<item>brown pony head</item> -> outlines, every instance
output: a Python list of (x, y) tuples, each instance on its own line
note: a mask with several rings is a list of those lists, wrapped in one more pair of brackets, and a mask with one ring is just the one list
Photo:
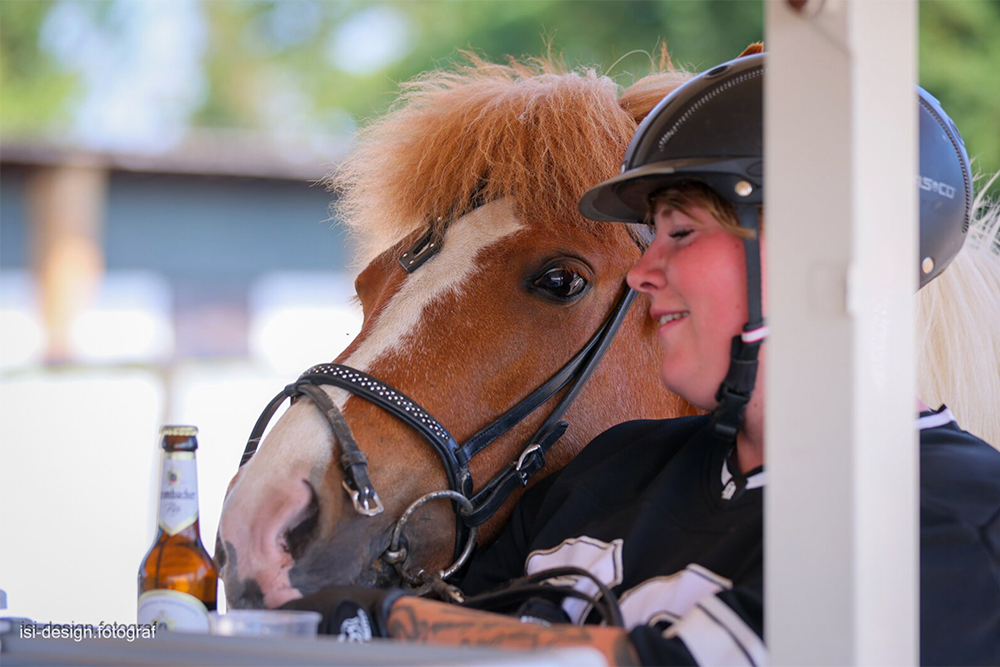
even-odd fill
[[(689, 76), (668, 66), (625, 90), (591, 70), (570, 71), (552, 58), (494, 65), (472, 56), (455, 70), (431, 72), (405, 85), (393, 109), (362, 132), (355, 150), (333, 175), (339, 214), (356, 236), (362, 267), (355, 286), (365, 315), (361, 333), (336, 359), (393, 386), (419, 403), (461, 442), (516, 404), (571, 359), (605, 320), (624, 289), (624, 275), (641, 255), (641, 235), (627, 225), (584, 221), (576, 201), (591, 186), (615, 174), (638, 123), (660, 99)], [(339, 448), (326, 421), (309, 399), (299, 400), (282, 415), (256, 453), (231, 482), (220, 525), (217, 555), (231, 606), (277, 606), (331, 584), (379, 585), (396, 581), (383, 556), (396, 520), (417, 497), (448, 486), (437, 454), (409, 427), (378, 407), (340, 389), (324, 388), (351, 427), (386, 509), (376, 517), (358, 516), (343, 489)], [(561, 467), (594, 436), (616, 423), (639, 417), (665, 417), (691, 412), (690, 407), (664, 390), (658, 379), (658, 350), (646, 300), (638, 299), (602, 362), (565, 416), (570, 428), (551, 452), (540, 477)], [(425, 505), (407, 524), (408, 567), (433, 571), (450, 563), (455, 531), (452, 503), (437, 501)], [(553, 398), (472, 460), (470, 467), (477, 490), (516, 456), (555, 403)], [(430, 229), (442, 234), (441, 250), (418, 269), (408, 274), (396, 260)], [(509, 516), (512, 499), (484, 528), (480, 541), (491, 539)]]

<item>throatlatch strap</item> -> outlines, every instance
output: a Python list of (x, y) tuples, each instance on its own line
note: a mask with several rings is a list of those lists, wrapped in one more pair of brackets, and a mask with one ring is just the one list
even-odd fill
[(741, 335), (733, 337), (731, 345), (731, 360), (727, 374), (716, 395), (718, 405), (713, 414), (713, 430), (716, 437), (733, 445), (743, 421), (744, 411), (754, 387), (757, 373), (759, 347), (768, 333), (762, 316), (760, 239), (758, 214), (756, 205), (737, 206), (737, 214), (741, 228), (753, 232), (752, 236), (744, 240), (747, 276), (748, 323), (744, 327)]
[(583, 356), (578, 355), (571, 364), (576, 367), (573, 371), (576, 377), (574, 383), (528, 442), (527, 446), (509, 466), (492, 480), (471, 499), (475, 510), (461, 515), (468, 526), (479, 526), (493, 515), (517, 486), (526, 486), (530, 478), (545, 465), (545, 455), (566, 430), (568, 425), (562, 418), (600, 362), (615, 336), (637, 295), (636, 291), (626, 287), (610, 316), (587, 345)]
[(480, 451), (514, 427), (541, 405), (546, 402), (573, 380), (573, 386), (529, 441), (529, 445), (543, 441), (560, 423), (563, 415), (582, 389), (613, 340), (637, 294), (633, 289), (626, 287), (606, 320), (579, 352), (562, 368), (534, 391), (489, 425), (471, 437), (458, 448), (457, 456), (460, 462), (466, 463)]

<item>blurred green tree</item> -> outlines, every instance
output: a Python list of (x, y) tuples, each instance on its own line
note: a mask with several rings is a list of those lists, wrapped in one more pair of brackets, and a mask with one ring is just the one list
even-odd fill
[[(118, 42), (118, 51), (140, 61), (142, 53), (165, 40), (174, 52), (190, 50), (200, 72), (183, 119), (189, 127), (348, 136), (358, 124), (386, 109), (394, 101), (399, 83), (433, 67), (449, 65), (467, 48), (490, 59), (543, 54), (550, 48), (572, 66), (593, 66), (624, 84), (648, 71), (659, 43), (665, 42), (678, 65), (694, 71), (735, 56), (749, 43), (763, 38), (763, 5), (759, 2), (728, 0), (589, 0), (507, 0), (499, 3), (468, 0), (381, 1), (247, 0), (236, 2), (185, 0), (199, 28), (152, 31), (139, 20), (127, 20), (122, 9), (130, 0), (68, 0), (24, 2), (0, 1), (0, 138), (69, 140), (89, 86), (102, 77), (88, 69), (87, 51)], [(991, 175), (1000, 168), (1000, 0), (925, 0), (920, 3), (920, 82), (940, 99), (961, 129), (980, 172)], [(134, 76), (146, 79), (173, 75), (169, 61), (161, 69)], [(162, 97), (135, 103), (135, 114), (151, 111), (141, 105), (162, 104)]]
[(39, 36), (40, 28), (51, 6), (51, 2), (0, 2), (0, 131), (5, 136), (34, 133), (47, 126), (64, 122), (69, 111), (68, 102), (76, 91), (77, 81), (71, 73), (60, 70), (51, 56), (39, 50)]
[[(923, 0), (919, 6), (920, 45), (919, 62), (921, 84), (940, 100), (962, 132), (968, 149), (974, 160), (974, 167), (985, 179), (1000, 171), (1000, 0)], [(989, 193), (995, 198), (1000, 197), (1000, 182), (995, 182)]]

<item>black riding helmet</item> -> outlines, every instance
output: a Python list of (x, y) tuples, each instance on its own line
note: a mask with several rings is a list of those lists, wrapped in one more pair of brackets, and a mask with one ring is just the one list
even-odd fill
[(664, 98), (647, 116), (638, 128), (628, 148), (619, 175), (589, 190), (580, 201), (579, 208), (584, 216), (593, 220), (631, 222), (645, 221), (651, 194), (674, 183), (696, 180), (708, 185), (724, 199), (737, 206), (762, 204), (763, 162), (763, 53), (740, 58), (718, 66), (692, 79)]
[(970, 224), (973, 206), (973, 192), (970, 162), (963, 140), (956, 126), (941, 107), (937, 99), (918, 86), (919, 102), (919, 222), (920, 284), (921, 288), (940, 274), (961, 250)]
[[(757, 208), (763, 204), (763, 86), (765, 54), (755, 54), (724, 63), (692, 79), (663, 99), (639, 126), (625, 155), (620, 174), (585, 193), (578, 206), (587, 219), (636, 223), (646, 219), (651, 194), (675, 183), (698, 180), (734, 206), (739, 225), (754, 232), (752, 238), (745, 239), (749, 321), (742, 334), (733, 339), (730, 369), (715, 398), (720, 402), (713, 416), (716, 435), (733, 443), (756, 378), (757, 352), (766, 332), (760, 306), (760, 262)], [(969, 162), (961, 135), (935, 99), (919, 87), (920, 187), (920, 287), (928, 283), (946, 267), (962, 247), (971, 216), (972, 190)]]
[[(687, 82), (661, 101), (639, 126), (625, 156), (621, 174), (589, 190), (578, 203), (581, 213), (592, 220), (634, 222), (645, 220), (651, 194), (675, 182), (694, 180), (701, 181), (733, 205), (763, 204), (763, 77), (766, 54), (755, 54), (724, 63)], [(920, 287), (939, 275), (961, 249), (971, 218), (973, 195), (969, 159), (960, 132), (934, 97), (918, 86), (919, 114), (919, 151)]]

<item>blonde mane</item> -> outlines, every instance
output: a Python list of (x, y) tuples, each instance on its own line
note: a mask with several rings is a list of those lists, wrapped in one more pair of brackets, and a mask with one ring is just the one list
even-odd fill
[(458, 218), (481, 204), (511, 196), (517, 216), (536, 224), (585, 223), (576, 206), (585, 190), (617, 173), (621, 160), (638, 123), (660, 99), (691, 76), (673, 67), (668, 60), (661, 62), (662, 71), (642, 78), (622, 93), (616, 83), (590, 69), (568, 70), (558, 58), (544, 58), (495, 64), (466, 53), (466, 63), (453, 70), (432, 71), (402, 85), (400, 97), (388, 113), (361, 131), (355, 150), (340, 164), (329, 180), (338, 196), (333, 210), (353, 234), (358, 250), (356, 261), (363, 266), (380, 253), (414, 232)]
[(1000, 311), (1000, 204), (988, 201), (981, 193), (974, 204), (974, 214), (965, 245), (947, 269), (936, 279), (917, 293), (918, 393), (929, 406), (947, 404), (961, 427), (1000, 449)]

